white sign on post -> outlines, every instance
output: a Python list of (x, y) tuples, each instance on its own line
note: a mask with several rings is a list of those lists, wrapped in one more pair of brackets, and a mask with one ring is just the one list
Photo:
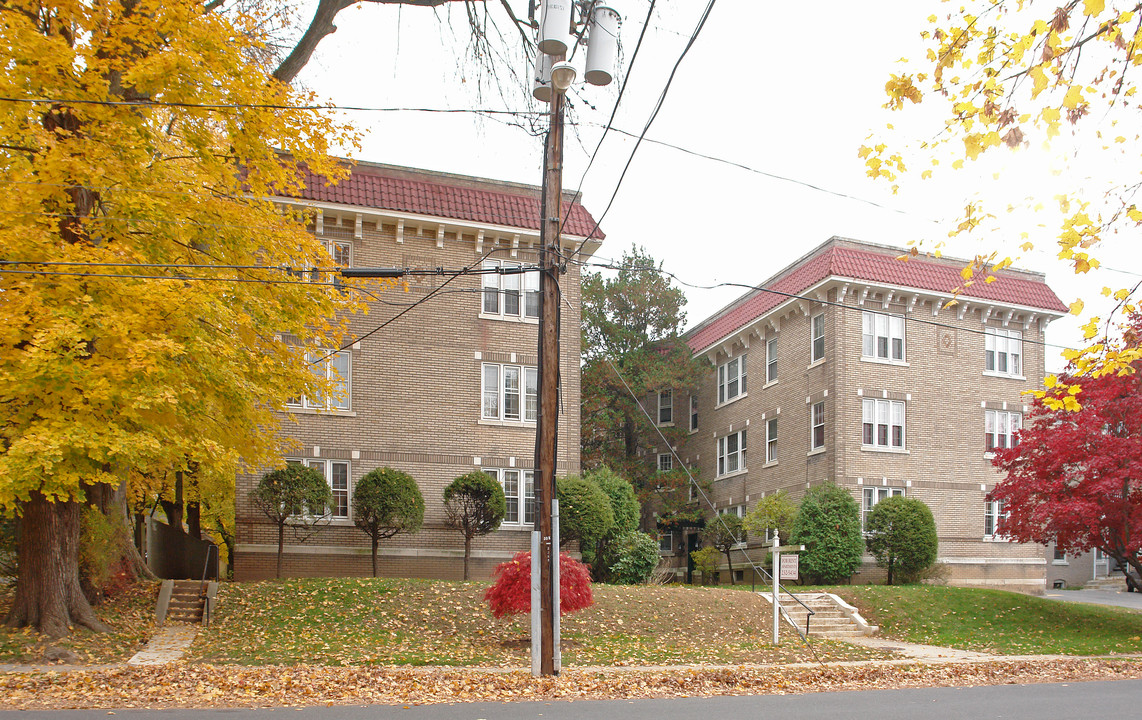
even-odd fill
[(799, 555), (791, 553), (789, 554), (782, 554), (780, 557), (779, 580), (793, 580), (795, 581), (799, 579)]

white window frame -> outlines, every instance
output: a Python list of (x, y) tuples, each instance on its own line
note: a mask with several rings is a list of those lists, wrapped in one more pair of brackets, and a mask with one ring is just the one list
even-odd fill
[[(334, 395), (328, 399), (323, 396), (312, 398), (305, 396), (288, 400), (286, 404), (290, 407), (317, 410), (351, 411), (352, 375), (352, 357), (350, 351), (325, 351), (320, 350), (307, 352), (305, 358), (315, 376), (334, 383)], [(343, 372), (338, 366), (343, 366)]]
[[(347, 521), (351, 519), (352, 505), (352, 481), (351, 468), (348, 461), (308, 458), (289, 458), (285, 462), (301, 464), (318, 471), (329, 486), (332, 494), (331, 505), (326, 507), (321, 517), (328, 517), (333, 521)], [(343, 478), (339, 477), (334, 481), (334, 468), (343, 469)]]
[[(539, 279), (538, 270), (527, 270), (521, 273), (501, 274), (495, 270), (516, 270), (524, 268), (522, 263), (490, 259), (484, 261), (482, 267), (486, 272), (481, 277), (480, 311), (479, 316), (485, 318), (511, 320), (530, 322), (538, 322), (538, 307)], [(509, 310), (509, 305), (514, 305), (514, 309)]]
[(669, 555), (673, 554), (673, 532), (667, 532), (659, 534), (659, 553), (662, 554)]
[(993, 453), (997, 449), (1003, 449), (1016, 446), (1018, 441), (1014, 434), (1022, 429), (1022, 413), (999, 410), (985, 410), (985, 453)]
[[(810, 450), (819, 450), (824, 448), (826, 443), (826, 439), (825, 400), (812, 404), (810, 408)], [(820, 437), (818, 439), (818, 429)]]
[(717, 440), (717, 454), (716, 477), (724, 477), (746, 471), (746, 433), (745, 429), (725, 435)]
[(673, 457), (671, 453), (659, 453), (657, 456), (657, 472), (669, 472), (673, 470)]
[(673, 425), (673, 390), (665, 390), (657, 392), (658, 400), (658, 425), (663, 426)]
[(778, 418), (774, 417), (766, 420), (766, 457), (765, 464), (769, 465), (777, 463), (778, 436), (778, 428), (777, 424)]
[(872, 486), (866, 486), (862, 488), (861, 519), (861, 524), (862, 532), (867, 532), (867, 518), (877, 503), (890, 497), (901, 496), (906, 496), (906, 489), (902, 487)]
[(998, 533), (998, 524), (1000, 519), (1007, 516), (1008, 512), (1004, 507), (1004, 502), (1000, 500), (985, 500), (984, 519), (984, 539), (994, 541), (1006, 541), (1007, 537)]
[(906, 363), (905, 321), (903, 316), (865, 311), (862, 314), (862, 358), (872, 360), (902, 364)]
[[(906, 449), (906, 409), (904, 401), (869, 398), (863, 398), (862, 403), (862, 448), (893, 451), (902, 451)], [(897, 444), (894, 429), (899, 427), (899, 442)], [(885, 441), (881, 443), (881, 427), (885, 430)], [(868, 429), (871, 424), (871, 443), (869, 440)]]
[(696, 432), (699, 428), (698, 399), (696, 395), (691, 394), (689, 400), (690, 409), (689, 430), (691, 433)]
[(730, 403), (747, 395), (747, 354), (742, 354), (718, 366), (717, 375), (717, 407)]
[[(481, 363), (481, 373), (480, 418), (482, 422), (499, 422), (513, 424), (534, 424), (537, 420), (538, 394), (538, 369), (530, 366), (494, 363)], [(509, 405), (514, 405), (515, 411), (509, 413)], [(514, 381), (509, 383), (508, 377), (514, 377)], [(494, 384), (492, 377), (489, 373), (494, 374)]]
[(489, 475), (499, 482), (505, 494), (506, 507), (505, 516), (501, 525), (513, 527), (527, 527), (535, 524), (535, 504), (534, 471), (529, 469), (511, 468), (481, 468), (483, 472)]
[(1017, 330), (1009, 330), (991, 327), (985, 327), (985, 351), (984, 374), (1023, 379), (1022, 332)]
[(776, 336), (767, 340), (765, 353), (766, 361), (766, 386), (778, 382), (778, 339)]
[(823, 312), (811, 317), (810, 326), (810, 365), (825, 359), (825, 315)]

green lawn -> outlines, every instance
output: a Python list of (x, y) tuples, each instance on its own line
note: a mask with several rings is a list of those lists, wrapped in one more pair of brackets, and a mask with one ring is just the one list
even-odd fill
[(857, 607), (871, 624), (880, 625), (880, 636), (913, 642), (1004, 654), (1066, 654), (1087, 655), (1142, 653), (1142, 613), (1125, 609), (1051, 600), (1007, 591), (923, 585), (886, 587), (869, 585), (836, 587), (829, 589)]
[[(488, 583), (356, 578), (290, 580), (223, 585), (214, 624), (190, 648), (194, 659), (216, 663), (251, 664), (527, 666), (529, 644), (527, 618), (494, 620), (482, 596)], [(562, 617), (563, 657), (567, 667), (592, 665), (771, 662), (798, 662), (812, 659), (811, 651), (793, 638), (776, 649), (770, 643), (768, 605), (753, 595), (717, 588), (595, 586), (593, 608)], [(815, 647), (826, 660), (883, 657), (883, 653), (840, 643), (815, 642)]]

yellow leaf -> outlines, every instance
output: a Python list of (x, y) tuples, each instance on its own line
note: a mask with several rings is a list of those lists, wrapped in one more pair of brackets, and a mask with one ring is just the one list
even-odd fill
[(1082, 311), (1085, 306), (1084, 300), (1078, 299), (1071, 303), (1069, 307), (1069, 312), (1073, 315), (1079, 315)]
[(1074, 109), (1083, 103), (1083, 97), (1081, 87), (1077, 85), (1072, 85), (1065, 95), (1063, 102), (1064, 106), (1070, 109)]
[(1103, 12), (1105, 5), (1104, 0), (1083, 0), (1084, 8), (1084, 14), (1093, 17)]

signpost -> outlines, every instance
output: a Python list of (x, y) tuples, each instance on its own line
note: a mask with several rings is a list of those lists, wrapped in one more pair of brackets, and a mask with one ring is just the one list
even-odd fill
[[(783, 552), (794, 553), (806, 550), (803, 545), (795, 545), (781, 546), (778, 532), (775, 529), (772, 544), (772, 566), (773, 572), (771, 576), (772, 585), (773, 625), (773, 645), (779, 645), (780, 601), (779, 597), (780, 589), (780, 580), (788, 579), (797, 580), (799, 556), (793, 554), (782, 556)], [(792, 572), (791, 576), (786, 573)]]

